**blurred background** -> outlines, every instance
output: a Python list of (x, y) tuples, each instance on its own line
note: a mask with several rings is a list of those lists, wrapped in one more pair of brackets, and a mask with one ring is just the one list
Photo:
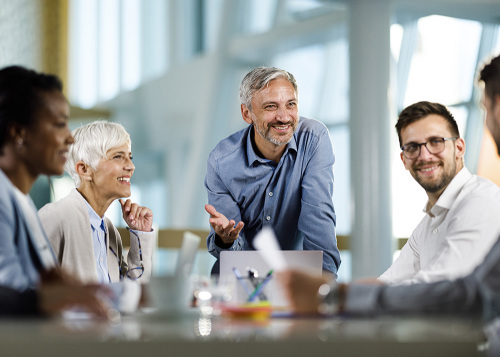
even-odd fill
[[(476, 84), (477, 72), (485, 61), (500, 53), (500, 0), (92, 0), (0, 0), (0, 67), (16, 64), (59, 75), (64, 81), (66, 94), (71, 104), (71, 129), (101, 118), (121, 122), (130, 133), (136, 169), (132, 182), (133, 199), (152, 209), (159, 229), (209, 230), (208, 217), (203, 208), (207, 198), (203, 184), (208, 154), (218, 141), (246, 125), (241, 118), (237, 87), (244, 75), (254, 67), (263, 65), (280, 67), (294, 73), (299, 85), (299, 111), (302, 116), (318, 119), (329, 127), (336, 156), (334, 202), (337, 215), (337, 229), (343, 262), (340, 271), (340, 280), (379, 275), (388, 267), (400, 247), (423, 216), (426, 195), (405, 170), (400, 160), (398, 142), (394, 127), (398, 113), (406, 106), (421, 100), (435, 101), (449, 106), (467, 143), (466, 165), (470, 171), (500, 183), (498, 159), (491, 139), (484, 127), (483, 114), (479, 105), (481, 90)], [(39, 207), (65, 196), (74, 185), (69, 176), (59, 178), (40, 178), (31, 195)], [(212, 261), (206, 250), (199, 255), (198, 272), (207, 274)], [(117, 204), (105, 214), (119, 226), (124, 224)], [(172, 259), (167, 248), (158, 262), (171, 266)]]

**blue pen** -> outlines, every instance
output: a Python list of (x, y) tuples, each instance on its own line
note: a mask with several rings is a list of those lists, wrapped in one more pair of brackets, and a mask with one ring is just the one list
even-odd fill
[(238, 281), (243, 288), (246, 294), (249, 295), (252, 293), (251, 288), (249, 289), (245, 282), (245, 280), (242, 276), (239, 271), (236, 267), (233, 267), (233, 271)]
[(273, 273), (273, 269), (271, 269), (263, 280), (257, 286), (253, 292), (254, 293), (251, 293), (247, 301), (250, 302), (252, 302), (255, 298), (255, 297), (260, 295), (263, 289), (267, 284), (270, 280), (271, 277)]

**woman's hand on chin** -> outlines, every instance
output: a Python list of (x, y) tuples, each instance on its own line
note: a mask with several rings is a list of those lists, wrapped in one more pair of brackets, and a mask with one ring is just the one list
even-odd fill
[(150, 232), (152, 228), (153, 220), (153, 215), (152, 211), (148, 208), (134, 203), (129, 199), (125, 200), (119, 199), (121, 205), (123, 217), (129, 228), (135, 230), (139, 231)]

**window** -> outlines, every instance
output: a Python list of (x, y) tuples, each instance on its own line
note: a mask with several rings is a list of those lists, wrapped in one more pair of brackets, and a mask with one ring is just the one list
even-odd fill
[(70, 0), (70, 24), (69, 64), (70, 84), (69, 98), (72, 103), (87, 109), (100, 102), (113, 98), (121, 92), (136, 89), (143, 81), (162, 75), (167, 69), (167, 17), (168, 13), (167, 2), (160, 0), (151, 0), (144, 2), (137, 0)]
[[(418, 33), (416, 37), (416, 44), (408, 73), (406, 93), (397, 93), (404, 96), (404, 108), (398, 108), (398, 112), (409, 105), (422, 100), (437, 102), (447, 105), (457, 121), (461, 135), (465, 135), (466, 124), (469, 112), (468, 107), (471, 100), (482, 28), (481, 24), (476, 22), (440, 16), (429, 16), (418, 20)], [(393, 137), (391, 141), (393, 162), (392, 166), (393, 194), (393, 230), (395, 237), (408, 237), (424, 215), (422, 211), (427, 200), (426, 194), (405, 169), (399, 157), (400, 151), (396, 134), (393, 130)], [(391, 30), (393, 54), (399, 58), (396, 51), (400, 46), (400, 39), (403, 35), (400, 25), (395, 25)], [(394, 117), (395, 124), (398, 117)]]

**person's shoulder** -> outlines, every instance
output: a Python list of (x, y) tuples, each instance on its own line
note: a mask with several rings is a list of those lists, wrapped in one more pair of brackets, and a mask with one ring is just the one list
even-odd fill
[(475, 175), (471, 175), (471, 176), (466, 184), (469, 188), (471, 192), (475, 194), (482, 195), (492, 196), (492, 198), (498, 198), (500, 194), (500, 187), (496, 184), (489, 180), (483, 177)]
[(490, 211), (491, 214), (494, 211), (500, 215), (500, 187), (494, 183), (487, 179), (476, 175), (471, 175), (462, 188), (454, 205), (462, 207), (461, 209), (470, 209), (483, 212)]
[(324, 123), (321, 122), (317, 120), (304, 117), (300, 117), (297, 132), (302, 133), (306, 133), (311, 132), (318, 135), (323, 134), (328, 132), (328, 130)]
[(300, 117), (299, 123), (297, 127), (296, 131), (294, 135), (298, 147), (316, 147), (320, 142), (330, 138), (328, 129), (326, 127), (323, 123), (317, 120), (303, 117)]
[(0, 198), (2, 198), (2, 199), (13, 195), (13, 185), (0, 168)]
[(219, 142), (211, 152), (210, 155), (214, 160), (218, 160), (227, 156), (232, 155), (240, 150), (244, 150), (246, 147), (246, 143), (248, 132), (252, 126), (248, 126), (230, 135), (224, 139)]
[(65, 217), (69, 213), (70, 213), (78, 209), (80, 201), (84, 199), (74, 188), (68, 195), (61, 199), (55, 202), (49, 203), (40, 208), (39, 213), (40, 217), (42, 218), (47, 215), (51, 215), (55, 214), (64, 213)]
[[(11, 196), (12, 191), (11, 186), (10, 188), (8, 184), (7, 186), (7, 181), (4, 180), (3, 177), (0, 177), (0, 199), (3, 200), (4, 200)], [(9, 199), (10, 201), (10, 198)]]
[(2, 177), (3, 173), (0, 169), (0, 219), (4, 219), (9, 218), (9, 220), (13, 220), (15, 209), (14, 211), (15, 200), (14, 196), (14, 192), (12, 188), (8, 183), (6, 177)]

